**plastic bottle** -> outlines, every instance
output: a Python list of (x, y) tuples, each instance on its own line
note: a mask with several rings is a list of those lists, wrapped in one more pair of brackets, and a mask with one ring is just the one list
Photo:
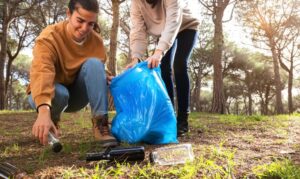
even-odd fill
[(51, 145), (52, 150), (56, 153), (60, 152), (62, 148), (62, 146), (58, 139), (54, 136), (52, 132), (49, 132), (48, 137), (48, 141), (49, 145)]
[(143, 161), (145, 156), (144, 147), (142, 146), (134, 146), (136, 147), (118, 148), (107, 148), (106, 151), (102, 152), (92, 153), (87, 153), (86, 156), (86, 161), (94, 161), (101, 160), (118, 161), (120, 162), (125, 161)]
[(170, 165), (183, 164), (188, 161), (190, 161), (190, 162), (194, 160), (194, 156), (191, 144), (178, 144), (180, 145), (176, 145), (158, 148), (154, 150), (154, 151), (150, 153), (150, 160), (153, 164), (154, 163), (161, 165)]

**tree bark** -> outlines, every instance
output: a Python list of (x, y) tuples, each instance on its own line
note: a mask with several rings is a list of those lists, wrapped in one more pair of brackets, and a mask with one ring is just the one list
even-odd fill
[(288, 109), (290, 114), (294, 112), (293, 101), (292, 95), (293, 79), (293, 59), (291, 59), (290, 68), (288, 79)]
[(275, 42), (273, 38), (271, 37), (269, 37), (270, 47), (271, 47), (274, 70), (275, 86), (276, 101), (275, 110), (277, 114), (282, 114), (284, 112), (283, 107), (282, 100), (282, 96), (281, 92), (282, 90), (281, 83), (281, 79), (279, 71), (279, 64), (278, 57), (275, 46)]
[[(122, 2), (124, 2), (124, 0), (112, 0), (112, 4), (113, 18), (112, 26), (110, 34), (110, 45), (109, 54), (108, 69), (112, 74), (114, 76), (116, 76), (117, 72), (117, 66), (116, 68), (117, 63), (116, 58), (117, 52), (117, 48), (118, 42), (117, 44), (118, 36), (119, 22), (119, 18), (120, 14), (119, 11), (119, 7)], [(109, 107), (108, 105), (109, 110), (113, 110), (114, 109), (114, 105), (113, 100), (111, 95), (109, 93)]]
[(3, 110), (5, 107), (5, 88), (4, 75), (4, 71), (6, 60), (7, 42), (7, 37), (9, 24), (8, 11), (8, 3), (7, 1), (3, 1), (3, 5), (2, 24), (2, 34), (1, 43), (0, 62), (0, 110)]
[(213, 80), (213, 95), (211, 112), (216, 113), (224, 114), (224, 106), (225, 108), (224, 101), (223, 81), (222, 66), (222, 58), (223, 38), (223, 32), (222, 19), (223, 17), (224, 9), (220, 8), (216, 11), (214, 22), (215, 26), (214, 37), (213, 42), (214, 40), (213, 57), (213, 67), (214, 71)]
[(192, 111), (195, 111), (200, 112), (201, 110), (200, 94), (201, 90), (201, 74), (198, 74), (195, 80), (195, 84), (192, 94), (191, 99), (192, 103), (191, 108), (192, 106)]
[(13, 60), (8, 60), (6, 67), (6, 73), (5, 86), (4, 84), (5, 88), (5, 96), (7, 100), (7, 94), (9, 86), (9, 82), (11, 79), (11, 68)]
[(239, 102), (237, 98), (235, 101), (235, 114), (238, 115), (239, 113)]
[[(6, 109), (5, 108), (5, 102), (6, 84), (4, 77), (4, 71), (6, 63), (7, 43), (9, 27), (11, 22), (14, 18), (20, 17), (28, 13), (32, 8), (38, 1), (36, 0), (30, 1), (28, 8), (24, 9), (20, 8), (19, 5), (25, 2), (21, 0), (11, 1), (4, 0), (2, 5), (3, 9), (2, 16), (2, 30), (0, 58), (0, 110)], [(41, 1), (43, 0), (38, 0)]]
[(252, 115), (253, 111), (252, 110), (252, 106), (253, 102), (251, 93), (252, 92), (248, 91), (248, 115)]
[(269, 112), (268, 108), (270, 99), (269, 94), (270, 96), (271, 87), (269, 85), (266, 87), (265, 96), (265, 101), (264, 110), (264, 114), (267, 115), (269, 114)]
[(119, 0), (112, 0), (113, 19), (112, 26), (110, 34), (110, 44), (109, 55), (108, 68), (110, 71), (114, 76), (117, 74), (116, 69), (116, 63), (117, 45), (118, 32), (119, 24), (119, 7), (120, 3)]

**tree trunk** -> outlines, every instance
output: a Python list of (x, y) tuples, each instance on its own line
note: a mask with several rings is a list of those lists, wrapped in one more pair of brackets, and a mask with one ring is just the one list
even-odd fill
[(293, 59), (291, 59), (290, 68), (290, 70), (288, 78), (288, 109), (290, 114), (294, 112), (293, 105), (292, 95), (293, 79)]
[(9, 89), (5, 94), (5, 101), (6, 99), (5, 104), (5, 109), (12, 109), (12, 105), (13, 93), (13, 87), (12, 83), (13, 79), (12, 80), (12, 75), (10, 75), (10, 79), (9, 80), (8, 79), (9, 83), (5, 85), (7, 85), (6, 88)]
[(221, 10), (216, 12), (216, 17), (214, 21), (215, 27), (213, 42), (214, 42), (213, 55), (213, 67), (214, 71), (213, 80), (213, 95), (211, 112), (216, 113), (224, 114), (224, 99), (223, 84), (222, 63), (222, 58), (223, 38), (223, 29), (222, 24), (223, 10), (222, 12)]
[(274, 70), (275, 85), (276, 103), (275, 110), (277, 114), (282, 114), (284, 112), (283, 109), (282, 98), (281, 89), (281, 79), (279, 71), (279, 67), (278, 56), (276, 51), (274, 39), (271, 37), (269, 37), (270, 45), (272, 53), (273, 62)]
[(243, 98), (244, 106), (242, 110), (241, 108), (241, 112), (244, 111), (243, 113), (246, 115), (248, 114), (248, 109), (247, 96), (243, 95), (242, 94)]
[(196, 92), (196, 98), (193, 99), (196, 100), (196, 106), (197, 112), (200, 112), (201, 110), (201, 102), (200, 98), (201, 94), (201, 82), (202, 80), (201, 75), (198, 75), (197, 81)]
[(7, 1), (3, 1), (3, 5), (2, 24), (2, 32), (1, 43), (0, 62), (0, 110), (3, 110), (5, 107), (5, 88), (4, 71), (6, 59), (7, 41), (8, 25), (9, 27), (8, 21), (9, 23), (7, 14), (8, 12), (8, 6)]
[(238, 115), (239, 113), (239, 103), (238, 99), (236, 99), (235, 106), (235, 114)]
[(109, 55), (108, 68), (112, 74), (115, 76), (117, 74), (116, 69), (116, 63), (117, 45), (118, 32), (119, 24), (119, 7), (120, 3), (119, 0), (112, 0), (113, 19), (112, 26), (110, 34), (110, 44)]
[(195, 85), (191, 94), (191, 102), (192, 106), (191, 104), (192, 111), (197, 111), (197, 112), (201, 111), (200, 93), (201, 89), (201, 76), (199, 73), (197, 76), (196, 74), (196, 79), (194, 79), (195, 81)]
[[(113, 74), (111, 75), (116, 76), (117, 72), (116, 71), (117, 67), (116, 69), (117, 61), (116, 63), (117, 45), (118, 34), (119, 24), (119, 6), (121, 2), (118, 0), (112, 0), (112, 4), (113, 18), (112, 26), (110, 34), (110, 42), (109, 57), (108, 66), (107, 64), (109, 71)], [(109, 107), (108, 105), (109, 110), (113, 110), (114, 108), (113, 98), (112, 97), (110, 93), (109, 94)]]
[(281, 59), (281, 55), (280, 52), (282, 52), (278, 50), (278, 59), (283, 70), (285, 70), (288, 74), (288, 110), (289, 114), (293, 113), (294, 111), (292, 95), (293, 81), (294, 61), (294, 49), (296, 45), (294, 40), (292, 43), (292, 48), (290, 54), (290, 61), (289, 59), (290, 64), (289, 68), (285, 65)]
[(271, 87), (269, 84), (266, 89), (265, 95), (265, 99), (264, 112), (265, 115), (268, 115), (269, 113), (268, 107), (270, 99), (269, 97), (270, 93)]
[(252, 102), (253, 102), (251, 93), (250, 92), (249, 90), (248, 92), (248, 115), (252, 115)]
[(11, 72), (12, 60), (8, 60), (6, 68), (6, 73), (5, 86), (4, 84), (5, 88), (5, 94), (4, 94), (6, 98), (8, 90), (9, 86), (9, 82), (12, 78), (11, 77)]
[(261, 97), (260, 104), (260, 111), (261, 115), (264, 115), (264, 103), (262, 98)]

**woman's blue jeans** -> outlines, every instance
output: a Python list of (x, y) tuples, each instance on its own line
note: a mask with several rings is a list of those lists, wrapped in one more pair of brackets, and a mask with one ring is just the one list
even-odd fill
[(169, 96), (174, 106), (174, 87), (172, 77), (172, 66), (173, 66), (177, 97), (178, 105), (178, 114), (186, 114), (190, 112), (190, 85), (188, 71), (188, 63), (194, 47), (197, 41), (198, 31), (190, 29), (187, 29), (182, 31), (178, 34), (174, 43), (168, 51), (163, 58), (161, 62), (161, 70), (162, 78), (165, 83)]
[[(90, 103), (92, 115), (95, 116), (107, 114), (108, 110), (107, 84), (104, 64), (98, 59), (94, 58), (90, 58), (82, 65), (77, 77), (74, 82), (70, 85), (66, 86), (58, 83), (55, 84), (55, 95), (52, 101), (51, 112), (51, 116), (52, 120), (59, 120), (62, 112), (74, 112), (79, 110), (85, 107), (89, 103)], [(29, 102), (32, 108), (36, 108), (31, 95), (29, 97)]]

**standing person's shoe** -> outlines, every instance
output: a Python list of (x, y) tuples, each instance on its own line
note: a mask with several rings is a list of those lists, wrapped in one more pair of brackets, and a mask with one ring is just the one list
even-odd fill
[(188, 118), (189, 114), (187, 113), (183, 114), (185, 113), (178, 113), (177, 118), (177, 137), (183, 136), (189, 131), (188, 122)]
[(114, 147), (119, 145), (118, 141), (111, 135), (108, 123), (108, 116), (107, 114), (105, 115), (100, 115), (93, 118), (92, 117), (93, 129), (93, 133), (96, 141), (99, 141), (102, 145), (104, 147)]

